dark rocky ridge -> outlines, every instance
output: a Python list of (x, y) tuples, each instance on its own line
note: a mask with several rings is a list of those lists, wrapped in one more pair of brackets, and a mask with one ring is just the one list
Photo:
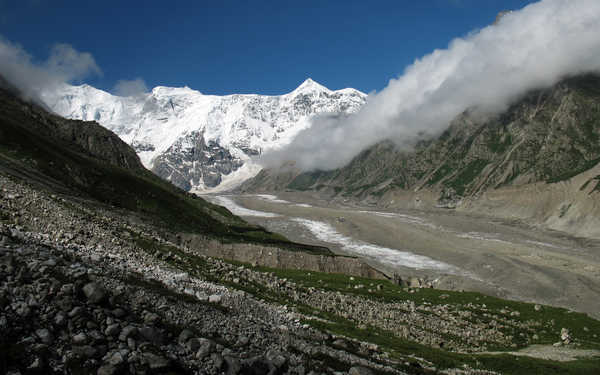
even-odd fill
[(144, 169), (136, 153), (124, 142), (110, 131), (93, 122), (67, 120), (59, 116), (48, 113), (44, 108), (34, 102), (26, 102), (18, 98), (14, 89), (4, 88), (0, 84), (0, 114), (2, 122), (3, 136), (5, 141), (17, 143), (18, 132), (25, 130), (39, 137), (47, 138), (59, 143), (64, 147), (67, 145), (86, 155), (102, 160), (114, 166), (137, 171)]

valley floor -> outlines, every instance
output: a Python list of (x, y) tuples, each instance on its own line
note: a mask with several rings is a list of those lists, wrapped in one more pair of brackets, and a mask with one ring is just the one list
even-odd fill
[(559, 233), (531, 227), (524, 224), (445, 210), (424, 211), (410, 210), (386, 212), (370, 207), (360, 207), (351, 202), (336, 204), (308, 194), (286, 192), (277, 197), (268, 195), (213, 196), (209, 198), (229, 208), (249, 221), (285, 235), (291, 240), (327, 246), (337, 253), (361, 256), (372, 265), (389, 275), (396, 273), (404, 279), (414, 276), (432, 281), (435, 287), (441, 289), (477, 291), (505, 298), (554, 305), (586, 313), (596, 318), (600, 318), (600, 241), (572, 237)]

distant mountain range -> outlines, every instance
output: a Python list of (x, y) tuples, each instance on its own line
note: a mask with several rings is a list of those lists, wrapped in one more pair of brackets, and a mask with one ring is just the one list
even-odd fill
[(156, 87), (149, 93), (131, 97), (116, 96), (88, 85), (74, 86), (64, 85), (60, 90), (42, 93), (41, 98), (51, 110), (66, 118), (97, 122), (115, 133), (136, 150), (143, 164), (161, 177), (187, 191), (200, 192), (219, 190), (234, 186), (258, 173), (260, 169), (250, 158), (270, 149), (277, 149), (289, 143), (298, 132), (310, 126), (310, 119), (316, 115), (355, 113), (366, 101), (366, 94), (351, 88), (334, 91), (330, 90), (309, 78), (293, 91), (281, 96), (247, 95), (238, 94), (223, 96), (205, 95), (189, 88)]

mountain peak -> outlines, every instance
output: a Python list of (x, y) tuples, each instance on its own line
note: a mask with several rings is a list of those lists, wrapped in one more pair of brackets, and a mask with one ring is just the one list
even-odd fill
[[(270, 96), (254, 94), (206, 95), (187, 87), (172, 87), (158, 86), (140, 99), (132, 99), (112, 95), (103, 91), (93, 92), (81, 89), (71, 90), (67, 87), (48, 94), (44, 99), (56, 113), (76, 119), (93, 120), (116, 132), (139, 153), (142, 163), (151, 168), (160, 176), (187, 190), (198, 192), (213, 190), (221, 186), (230, 187), (258, 173), (258, 167), (251, 161), (254, 156), (290, 143), (299, 131), (310, 126), (312, 117), (324, 113), (355, 113), (365, 103), (366, 97), (347, 89), (340, 91), (329, 90), (311, 79), (307, 79), (293, 92), (279, 96)], [(188, 146), (204, 152), (186, 153)]]
[(324, 86), (318, 83), (309, 77), (299, 86), (292, 92), (296, 93), (300, 93), (315, 92), (315, 91), (322, 92), (329, 92), (330, 90)]

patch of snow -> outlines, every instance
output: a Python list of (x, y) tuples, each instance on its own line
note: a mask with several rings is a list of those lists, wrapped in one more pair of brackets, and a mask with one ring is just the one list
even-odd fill
[(298, 204), (294, 204), (294, 206), (307, 208), (311, 208), (314, 207), (309, 204), (300, 203)]
[(279, 217), (280, 215), (272, 213), (254, 210), (249, 209), (242, 207), (235, 202), (230, 198), (226, 196), (203, 196), (214, 204), (220, 205), (225, 207), (234, 214), (240, 216), (245, 216), (266, 217), (268, 218)]
[(256, 194), (255, 196), (263, 200), (269, 201), (275, 203), (290, 204), (291, 202), (284, 200), (280, 199), (276, 196), (275, 195), (263, 194)]
[(561, 247), (548, 243), (536, 241), (528, 240), (527, 240), (524, 242), (531, 244), (544, 247), (559, 249), (563, 249)]
[(352, 239), (341, 234), (327, 223), (299, 218), (294, 218), (293, 220), (303, 225), (319, 240), (340, 245), (343, 250), (347, 252), (365, 257), (371, 258), (382, 263), (417, 269), (429, 269), (441, 271), (452, 274), (459, 273), (459, 269), (449, 264), (424, 256), (405, 251), (383, 247)]
[(221, 183), (215, 187), (211, 188), (206, 187), (202, 184), (193, 188), (189, 191), (192, 193), (202, 195), (200, 194), (218, 193), (230, 191), (238, 187), (245, 181), (255, 176), (260, 172), (261, 168), (259, 165), (250, 161), (245, 163), (238, 169), (227, 175), (223, 175), (222, 178)]
[(389, 218), (393, 218), (398, 219), (406, 223), (424, 226), (434, 229), (439, 229), (441, 228), (421, 218), (404, 214), (388, 212), (368, 211), (360, 211), (358, 212), (370, 214), (377, 216)]
[(503, 240), (499, 238), (499, 234), (489, 233), (473, 232), (470, 232), (466, 233), (456, 233), (456, 236), (460, 238), (479, 240), (483, 241), (487, 241), (498, 242), (508, 244), (512, 244), (511, 242)]

